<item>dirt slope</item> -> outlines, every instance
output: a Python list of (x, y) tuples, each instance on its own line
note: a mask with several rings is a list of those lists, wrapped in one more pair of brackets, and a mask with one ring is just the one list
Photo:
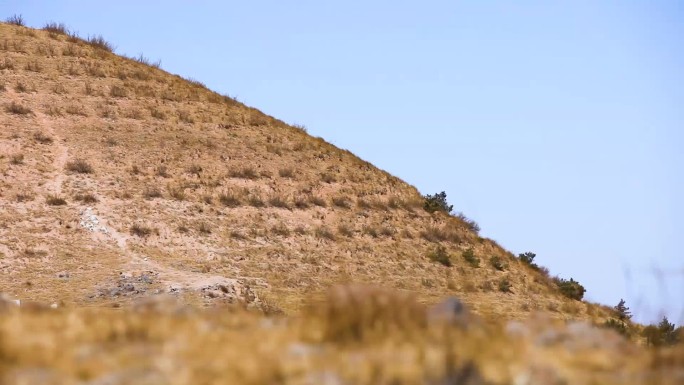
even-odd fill
[[(415, 188), (347, 152), (232, 99), (209, 91), (201, 84), (172, 75), (139, 60), (130, 60), (63, 34), (0, 23), (0, 290), (23, 300), (81, 305), (124, 304), (137, 297), (168, 292), (199, 303), (243, 302), (268, 309), (294, 311), (335, 283), (364, 282), (412, 292), (425, 303), (453, 294), (465, 300), (475, 312), (520, 318), (535, 310), (548, 310), (560, 318), (603, 319), (607, 314), (605, 308), (564, 298), (547, 278), (522, 264), (494, 242), (480, 237), (464, 219), (422, 210), (422, 198)], [(449, 268), (427, 257), (439, 245), (446, 247), (454, 265)], [(481, 264), (473, 268), (460, 254), (471, 247)], [(488, 260), (497, 255), (507, 266), (500, 272)], [(507, 279), (512, 291), (502, 293), (500, 286)]]

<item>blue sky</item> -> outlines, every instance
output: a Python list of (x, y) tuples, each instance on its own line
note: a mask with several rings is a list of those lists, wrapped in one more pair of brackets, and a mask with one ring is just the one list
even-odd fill
[(452, 1), (293, 1), (121, 1), (113, 2), (0, 0), (0, 18), (20, 12), (30, 26), (40, 27), (49, 21), (63, 22), (82, 35), (101, 34), (116, 46), (116, 52), (161, 60), (164, 70), (202, 81), (213, 90), (230, 95), (284, 121), (306, 125), (311, 133), (350, 151), (429, 193), (445, 190), (456, 209), (479, 222), (483, 233), (514, 252), (535, 251), (538, 262), (562, 277), (578, 279), (588, 290), (586, 298), (613, 306), (624, 297), (640, 322), (652, 322), (665, 315), (679, 325), (684, 324), (684, 258), (679, 241), (684, 239), (684, 57), (684, 4), (677, 1), (632, 2)]

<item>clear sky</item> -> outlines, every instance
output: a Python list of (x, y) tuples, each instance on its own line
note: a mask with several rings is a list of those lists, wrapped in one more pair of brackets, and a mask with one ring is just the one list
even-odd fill
[(22, 13), (29, 26), (42, 27), (48, 21), (63, 22), (83, 36), (101, 34), (116, 47), (116, 53), (160, 59), (164, 70), (202, 81), (211, 89), (234, 97), (286, 122), (304, 124), (311, 133), (350, 151), (414, 185), (423, 193), (447, 192), (449, 202), (481, 225), (483, 235), (494, 239), (513, 252), (535, 251), (538, 262), (564, 278), (575, 278), (588, 289), (586, 298), (613, 306), (624, 297), (640, 322), (652, 322), (665, 315), (678, 325), (684, 324), (684, 200), (684, 3), (677, 1), (468, 1), (123, 1), (56, 1), (0, 0), (0, 18)]

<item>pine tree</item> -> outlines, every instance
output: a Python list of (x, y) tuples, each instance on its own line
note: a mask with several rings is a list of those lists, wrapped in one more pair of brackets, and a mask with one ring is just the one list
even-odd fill
[(617, 317), (620, 321), (624, 322), (628, 320), (632, 317), (631, 313), (629, 312), (629, 308), (625, 306), (626, 303), (624, 299), (621, 299), (619, 303), (614, 308), (616, 312)]

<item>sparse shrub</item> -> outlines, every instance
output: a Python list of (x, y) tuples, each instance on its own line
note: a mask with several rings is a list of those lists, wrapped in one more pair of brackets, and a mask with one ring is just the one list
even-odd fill
[(179, 120), (182, 122), (190, 124), (194, 123), (195, 121), (191, 114), (189, 112), (185, 111), (179, 111), (178, 116)]
[(154, 232), (153, 229), (139, 224), (135, 224), (130, 227), (130, 234), (136, 236), (143, 238), (145, 238), (149, 236)]
[(219, 196), (219, 200), (221, 204), (227, 207), (231, 207), (232, 208), (240, 206), (242, 203), (239, 195), (232, 191), (228, 191), (221, 193)]
[(34, 140), (41, 144), (50, 144), (53, 142), (53, 138), (46, 135), (41, 132), (35, 132), (33, 136)]
[(36, 73), (42, 72), (43, 68), (41, 64), (36, 60), (31, 60), (33, 61), (28, 61), (25, 66), (25, 70), (33, 72), (38, 72)]
[(246, 166), (242, 168), (237, 170), (232, 170), (229, 172), (229, 176), (233, 178), (235, 178), (248, 179), (253, 180), (258, 178), (258, 174), (254, 168), (249, 166)]
[(22, 165), (24, 162), (24, 155), (22, 154), (15, 154), (10, 157), (10, 164), (15, 165)]
[(234, 230), (230, 232), (230, 237), (234, 239), (243, 240), (247, 239), (244, 234), (236, 230)]
[(351, 203), (349, 199), (349, 198), (342, 196), (337, 196), (332, 198), (333, 205), (337, 207), (347, 209), (351, 208)]
[(94, 203), (98, 203), (98, 199), (93, 195), (88, 193), (89, 194), (78, 194), (73, 198), (77, 201), (88, 204)]
[(586, 290), (581, 284), (573, 279), (567, 280), (560, 278), (553, 279), (554, 280), (561, 293), (565, 296), (571, 299), (577, 300), (581, 301)]
[(66, 200), (61, 197), (54, 195), (48, 195), (46, 198), (46, 203), (51, 206), (58, 206), (65, 205), (67, 204)]
[(162, 193), (160, 189), (158, 187), (154, 186), (149, 186), (145, 188), (143, 192), (143, 196), (148, 199), (151, 199), (158, 198), (162, 197)]
[(298, 209), (305, 209), (309, 208), (310, 205), (306, 197), (300, 196), (298, 196), (294, 198), (294, 206)]
[(498, 283), (498, 288), (500, 292), (506, 293), (510, 293), (511, 291), (512, 285), (509, 279), (507, 278), (502, 278)]
[(319, 226), (315, 231), (315, 233), (316, 237), (329, 240), (335, 240), (335, 236), (331, 230), (324, 226)]
[(167, 117), (166, 116), (165, 113), (161, 110), (157, 108), (151, 108), (150, 111), (152, 117), (156, 119), (163, 120)]
[(369, 225), (363, 227), (363, 233), (370, 236), (374, 238), (378, 238), (379, 237), (379, 233), (377, 228), (375, 226)]
[(169, 187), (168, 190), (169, 196), (178, 201), (183, 201), (186, 199), (186, 195), (184, 189), (179, 187)]
[(66, 113), (71, 115), (86, 116), (88, 115), (86, 111), (84, 110), (82, 106), (76, 105), (70, 105), (65, 108)]
[(387, 237), (393, 237), (396, 231), (393, 228), (389, 226), (382, 226), (380, 230), (380, 235)]
[(309, 201), (314, 205), (320, 207), (327, 207), (327, 203), (323, 198), (316, 196), (311, 196)]
[(32, 110), (28, 107), (27, 107), (15, 102), (12, 102), (6, 106), (6, 112), (19, 115), (24, 115), (31, 114)]
[(353, 229), (352, 227), (345, 224), (340, 224), (337, 229), (339, 234), (340, 234), (346, 237), (353, 237), (354, 233)]
[(329, 173), (325, 173), (321, 174), (321, 180), (326, 183), (330, 184), (336, 182), (337, 180), (335, 176), (333, 174)]
[(461, 240), (460, 237), (456, 231), (445, 227), (441, 228), (434, 226), (430, 226), (420, 233), (421, 237), (426, 240), (434, 243), (447, 241), (455, 244), (460, 243)]
[(605, 328), (611, 329), (626, 337), (629, 337), (629, 332), (627, 326), (624, 322), (616, 320), (611, 318), (605, 322), (601, 325)]
[(272, 227), (271, 232), (275, 234), (280, 236), (287, 237), (290, 235), (290, 231), (288, 227), (284, 224), (280, 223)]
[(533, 261), (536, 256), (536, 254), (532, 252), (527, 252), (519, 254), (518, 258), (524, 263), (530, 265), (534, 265)]
[(67, 171), (83, 174), (89, 174), (93, 173), (93, 167), (86, 161), (82, 159), (75, 159), (75, 160), (68, 162), (65, 167)]
[(261, 208), (266, 206), (266, 203), (258, 192), (253, 192), (248, 195), (247, 201), (250, 206), (257, 208)]
[(125, 98), (127, 95), (127, 90), (123, 87), (115, 85), (110, 88), (110, 93), (109, 91), (110, 96), (118, 98)]
[(423, 206), (426, 211), (432, 213), (438, 211), (449, 213), (453, 210), (453, 205), (449, 205), (446, 199), (447, 195), (443, 190), (443, 192), (432, 195), (428, 195), (430, 194), (424, 196), (424, 204)]
[(270, 206), (280, 208), (289, 209), (289, 205), (288, 201), (284, 198), (278, 195), (273, 194), (269, 199), (268, 202)]
[(462, 252), (462, 256), (467, 263), (472, 267), (476, 268), (479, 267), (480, 261), (480, 260), (475, 254), (473, 249), (472, 248), (468, 248), (468, 249)]
[(156, 170), (155, 174), (160, 177), (165, 178), (169, 178), (170, 176), (168, 172), (167, 168), (165, 165), (161, 165), (157, 167)]
[(31, 91), (31, 88), (23, 82), (19, 81), (20, 82), (17, 82), (14, 88), (16, 92), (22, 93), (26, 93)]
[(31, 195), (26, 193), (20, 193), (16, 195), (15, 198), (17, 202), (24, 202), (31, 201), (35, 198)]
[(480, 229), (479, 225), (473, 220), (468, 218), (462, 213), (458, 213), (457, 216), (464, 224), (469, 230), (477, 234), (479, 233)]
[(288, 168), (283, 168), (279, 170), (279, 176), (285, 178), (292, 178), (294, 175), (294, 170), (290, 167), (286, 167)]
[(357, 203), (357, 207), (363, 210), (372, 208), (371, 203), (364, 199), (358, 199), (356, 203)]
[(61, 23), (51, 22), (48, 23), (47, 22), (43, 28), (42, 27), (43, 30), (51, 33), (56, 34), (68, 35), (69, 33), (68, 29), (65, 24)]
[(186, 169), (187, 173), (199, 176), (203, 170), (203, 169), (200, 165), (194, 164), (192, 164)]
[(96, 35), (96, 36), (89, 37), (85, 42), (95, 48), (103, 50), (109, 52), (113, 52), (114, 49), (112, 45), (108, 42), (100, 35)]
[(209, 234), (211, 233), (211, 229), (209, 225), (205, 222), (201, 222), (198, 226), (198, 231), (202, 234)]
[(495, 269), (499, 271), (505, 271), (507, 268), (507, 264), (502, 261), (501, 257), (497, 256), (499, 255), (495, 255), (490, 257), (489, 261), (491, 266)]
[(16, 14), (11, 16), (6, 19), (6, 23), (18, 26), (25, 26), (25, 23), (22, 15), (20, 14)]
[(10, 70), (14, 70), (15, 68), (14, 62), (10, 59), (8, 58), (6, 58), (1, 61), (0, 62), (0, 70), (8, 69)]
[(427, 255), (430, 260), (437, 262), (447, 267), (451, 267), (452, 265), (451, 257), (444, 246), (438, 245)]
[(0, 92), (2, 92), (6, 91), (6, 86), (4, 82), (0, 82)]

